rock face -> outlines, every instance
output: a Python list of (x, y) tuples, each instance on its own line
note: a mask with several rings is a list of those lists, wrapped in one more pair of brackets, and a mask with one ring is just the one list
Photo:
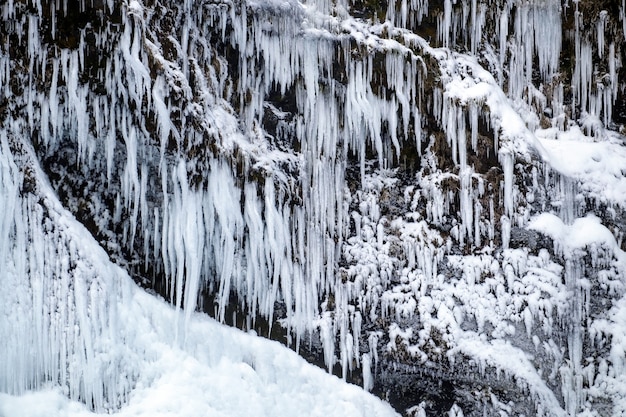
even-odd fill
[[(90, 231), (111, 258), (141, 285), (170, 301), (187, 316), (199, 309), (222, 321), (285, 341), (304, 356), (377, 393), (407, 415), (592, 415), (602, 416), (626, 412), (625, 350), (626, 330), (624, 212), (626, 206), (625, 79), (626, 6), (623, 0), (467, 0), (375, 2), (311, 1), (80, 1), (14, 0), (0, 5), (0, 131), (5, 201), (20, 203), (5, 213), (1, 268), (5, 286), (25, 279), (33, 297), (45, 282), (44, 308), (25, 315), (34, 322), (64, 303), (55, 282), (76, 268), (50, 268), (61, 250), (42, 256), (39, 263), (22, 262), (21, 243), (38, 239), (35, 213), (45, 209), (39, 184), (49, 182), (61, 203)], [(63, 351), (37, 357), (33, 365), (6, 369), (0, 379), (1, 391), (20, 392), (54, 379), (70, 386), (67, 393), (99, 411), (122, 406), (132, 384), (117, 383), (95, 396), (92, 388), (65, 379)], [(47, 341), (20, 334), (12, 345), (0, 346), (0, 363), (27, 363), (18, 345), (32, 343), (36, 351)], [(51, 339), (70, 346), (89, 332), (59, 333), (63, 320), (50, 324)], [(56, 226), (52, 218), (41, 233), (54, 243)], [(8, 319), (0, 322), (4, 334), (15, 332)], [(25, 217), (33, 227), (19, 227)]]

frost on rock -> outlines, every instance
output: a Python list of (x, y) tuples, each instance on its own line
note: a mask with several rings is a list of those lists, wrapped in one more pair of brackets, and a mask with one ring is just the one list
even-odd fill
[[(385, 5), (364, 1), (160, 1), (53, 2), (34, 0), (0, 5), (0, 95), (3, 213), (0, 265), (11, 295), (33, 294), (22, 302), (5, 304), (1, 327), (9, 337), (1, 349), (1, 390), (18, 394), (51, 381), (63, 387), (64, 394), (97, 410), (115, 410), (126, 404), (139, 378), (130, 342), (109, 328), (123, 307), (128, 285), (106, 278), (111, 265), (96, 262), (75, 239), (67, 240), (65, 217), (37, 199), (58, 200), (85, 226), (84, 239), (95, 238), (108, 255), (137, 282), (171, 302), (180, 317), (171, 337), (181, 347), (195, 337), (191, 328), (197, 309), (222, 321), (280, 339), (329, 370), (386, 396), (401, 412), (474, 416), (485, 408), (501, 415), (603, 415), (625, 411), (621, 386), (625, 208), (624, 87), (625, 5), (610, 1), (506, 0), (389, 1)], [(50, 195), (42, 197), (39, 181), (51, 184)], [(40, 346), (29, 361), (23, 345)], [(17, 165), (10, 154), (29, 159)]]

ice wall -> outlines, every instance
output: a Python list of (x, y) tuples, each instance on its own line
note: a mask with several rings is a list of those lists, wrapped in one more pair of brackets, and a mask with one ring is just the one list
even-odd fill
[[(258, 317), (279, 318), (297, 344), (312, 334), (320, 340), (328, 369), (340, 363), (344, 377), (364, 365), (364, 384), (371, 388), (378, 364), (379, 339), (389, 339), (388, 351), (399, 351), (395, 336), (407, 334), (395, 323), (418, 317), (423, 332), (405, 345), (412, 356), (425, 360), (447, 356), (428, 343), (432, 327), (449, 338), (444, 350), (477, 356), (476, 344), (464, 344), (463, 316), (476, 325), (475, 335), (485, 334), (486, 311), (510, 298), (517, 308), (495, 314), (489, 338), (513, 337), (510, 327), (523, 322), (534, 345), (534, 323), (541, 322), (547, 335), (569, 312), (575, 312), (566, 355), (551, 345), (537, 351), (557, 362), (570, 360), (561, 382), (556, 375), (533, 394), (539, 411), (559, 413), (559, 402), (549, 390), (563, 381), (563, 408), (572, 413), (584, 406), (575, 381), (581, 375), (581, 304), (579, 259), (559, 260), (566, 269), (561, 272), (544, 253), (509, 253), (516, 234), (540, 211), (555, 211), (569, 224), (588, 209), (577, 203), (579, 182), (589, 183), (584, 170), (572, 172), (536, 138), (539, 126), (569, 133), (576, 122), (588, 133), (584, 140), (603, 140), (614, 119), (612, 109), (620, 94), (621, 42), (609, 42), (623, 16), (599, 12), (595, 20), (583, 1), (437, 1), (389, 2), (383, 21), (351, 18), (351, 4), (324, 2), (188, 2), (178, 5), (161, 2), (132, 2), (58, 5), (33, 0), (29, 9), (11, 2), (1, 6), (5, 32), (0, 57), (0, 87), (3, 110), (15, 136), (30, 136), (38, 157), (56, 167), (58, 191), (77, 171), (86, 177), (84, 194), (93, 193), (101, 197), (72, 196), (69, 201), (99, 219), (90, 231), (115, 241), (109, 245), (139, 280), (158, 288), (188, 318), (211, 295), (215, 316), (224, 321), (233, 296), (248, 313), (248, 327)], [(572, 304), (562, 307), (559, 297), (536, 300), (525, 264), (553, 269), (544, 288), (575, 293)], [(620, 207), (624, 196), (596, 193), (583, 187), (584, 198)], [(106, 393), (87, 393), (80, 383), (71, 382), (72, 396), (103, 403)], [(381, 212), (380, 200), (402, 188), (393, 205), (400, 216)], [(480, 300), (491, 300), (481, 307), (457, 292), (463, 281)], [(571, 69), (560, 64), (566, 41), (574, 44)], [(438, 29), (430, 44), (418, 33), (434, 20)], [(519, 372), (519, 386), (528, 386), (536, 368)], [(55, 362), (37, 378), (57, 379)], [(73, 149), (72, 170), (57, 159)], [(27, 376), (14, 390), (38, 385)], [(363, 327), (387, 319), (382, 330)], [(497, 355), (483, 361), (500, 369)], [(37, 210), (26, 207), (13, 209), (19, 215)], [(183, 325), (176, 335), (183, 343), (187, 334)], [(7, 184), (7, 202), (17, 192)], [(401, 172), (410, 177), (409, 184), (398, 181)], [(72, 337), (89, 342), (80, 331)], [(29, 250), (24, 243), (12, 254)], [(463, 300), (459, 308), (450, 293)], [(528, 285), (514, 285), (528, 276)], [(26, 282), (26, 271), (15, 282)], [(555, 276), (569, 283), (564, 289)]]
[(0, 345), (0, 390), (13, 394), (39, 389), (50, 383), (60, 386), (66, 396), (85, 403), (97, 411), (113, 410), (125, 403), (137, 377), (137, 353), (126, 345), (128, 334), (118, 328), (123, 320), (130, 319), (120, 314), (120, 306), (129, 302), (132, 284), (116, 279), (122, 272), (111, 264), (101, 247), (91, 244), (93, 238), (84, 228), (80, 227), (58, 203), (47, 184), (40, 184), (44, 176), (39, 168), (30, 145), (22, 140), (22, 127), (17, 123), (0, 132), (1, 159), (0, 190), (4, 205), (1, 230), (2, 241), (0, 271), (2, 288), (0, 331), (3, 341)]

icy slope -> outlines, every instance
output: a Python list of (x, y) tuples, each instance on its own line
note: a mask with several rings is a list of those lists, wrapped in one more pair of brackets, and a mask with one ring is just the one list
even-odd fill
[(99, 412), (109, 411), (121, 416), (156, 415), (187, 416), (209, 415), (218, 416), (391, 416), (396, 414), (388, 405), (357, 387), (344, 382), (307, 363), (294, 352), (279, 344), (224, 326), (201, 314), (183, 314), (164, 302), (138, 288), (123, 270), (109, 261), (107, 256), (85, 229), (57, 201), (33, 159), (30, 147), (3, 131), (0, 137), (0, 197), (6, 204), (1, 223), (0, 285), (3, 289), (0, 298), (0, 359), (0, 385), (2, 390), (18, 396), (0, 394), (0, 416), (77, 416), (96, 415), (85, 407), (85, 402)]
[[(128, 402), (112, 414), (118, 416), (221, 416), (225, 417), (246, 416), (393, 416), (397, 415), (390, 406), (354, 385), (350, 385), (314, 366), (307, 363), (294, 352), (277, 343), (224, 326), (205, 316), (194, 315), (187, 328), (194, 336), (187, 339), (182, 348), (175, 345), (175, 329), (180, 317), (170, 306), (133, 287), (127, 310), (120, 313), (126, 322), (120, 325), (134, 335), (134, 340), (127, 340), (124, 348), (141, 353), (133, 358), (134, 388), (128, 395)], [(61, 388), (48, 383), (41, 386), (40, 391), (23, 393), (20, 397), (0, 393), (0, 417), (96, 416), (84, 404), (67, 399)], [(127, 371), (123, 366), (113, 371), (123, 373)], [(120, 346), (111, 345), (108, 349), (115, 350)], [(93, 380), (94, 384), (108, 382)]]

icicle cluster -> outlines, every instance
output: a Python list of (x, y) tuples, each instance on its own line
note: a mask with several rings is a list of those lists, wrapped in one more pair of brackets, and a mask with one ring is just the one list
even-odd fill
[(52, 383), (58, 385), (69, 398), (82, 401), (99, 411), (114, 410), (125, 403), (134, 385), (137, 372), (136, 353), (126, 346), (126, 335), (118, 329), (118, 323), (131, 318), (119, 316), (119, 306), (129, 301), (129, 287), (116, 279), (119, 273), (108, 260), (102, 249), (89, 244), (81, 247), (79, 242), (90, 242), (91, 237), (87, 231), (66, 220), (70, 215), (60, 207), (45, 184), (41, 185), (42, 174), (34, 160), (32, 149), (19, 139), (23, 133), (18, 123), (0, 133), (0, 196), (4, 204), (0, 226), (1, 245), (0, 250), (0, 282), (4, 290), (0, 299), (0, 334), (4, 335), (0, 348), (0, 391), (17, 394)]

